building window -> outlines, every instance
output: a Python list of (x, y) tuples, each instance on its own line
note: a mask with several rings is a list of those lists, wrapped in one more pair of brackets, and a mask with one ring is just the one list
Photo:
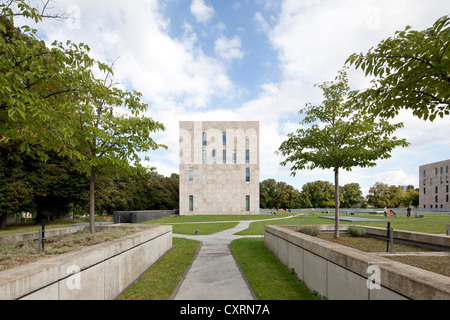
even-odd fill
[(426, 192), (426, 188), (423, 189), (423, 193), (425, 196)]
[(440, 167), (440, 173), (442, 176), (443, 172), (443, 167)]
[(193, 195), (190, 195), (189, 198), (189, 211), (192, 212), (193, 212)]
[(206, 164), (207, 158), (207, 154), (206, 150), (203, 150), (202, 153), (202, 160), (203, 164)]
[(446, 166), (446, 172), (448, 175), (449, 171), (449, 166)]
[(446, 201), (448, 204), (449, 200), (449, 195), (446, 195)]
[(246, 168), (246, 182), (250, 182), (250, 168)]
[(435, 193), (438, 193), (438, 186), (436, 186), (435, 189)]
[(212, 155), (213, 163), (216, 164), (216, 150), (214, 150), (216, 149), (212, 150)]
[(226, 146), (226, 132), (224, 132), (222, 133), (223, 141), (223, 146)]
[(436, 194), (435, 198), (435, 202), (438, 203), (438, 196)]
[(424, 178), (423, 181), (423, 185), (426, 185), (426, 178)]
[(435, 168), (435, 175), (438, 175), (438, 168)]
[(190, 167), (189, 170), (189, 182), (192, 182), (193, 180), (193, 167)]
[(203, 142), (203, 146), (206, 146), (207, 144), (207, 133), (205, 132), (203, 132), (202, 135)]
[(250, 158), (250, 151), (248, 150), (246, 150), (246, 164), (249, 164)]
[(430, 176), (430, 184), (432, 184), (432, 178)]
[(423, 176), (426, 177), (426, 170), (423, 170)]
[(223, 150), (223, 156), (222, 154), (223, 158), (223, 163), (226, 164), (226, 150)]
[(248, 195), (246, 195), (246, 211), (250, 211), (250, 196)]
[(236, 150), (233, 150), (232, 153), (232, 163), (236, 164)]

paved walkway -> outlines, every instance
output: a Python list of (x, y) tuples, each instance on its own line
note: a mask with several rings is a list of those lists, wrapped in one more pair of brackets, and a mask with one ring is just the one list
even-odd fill
[[(230, 251), (228, 246), (233, 240), (245, 237), (264, 237), (262, 236), (239, 236), (234, 234), (242, 230), (247, 229), (250, 223), (263, 220), (240, 221), (236, 227), (210, 235), (197, 235), (193, 236), (177, 234), (173, 234), (174, 237), (186, 238), (196, 240), (201, 242), (201, 247), (185, 277), (171, 298), (177, 300), (252, 300), (257, 299), (248, 285)], [(288, 219), (293, 217), (291, 216), (277, 219)]]

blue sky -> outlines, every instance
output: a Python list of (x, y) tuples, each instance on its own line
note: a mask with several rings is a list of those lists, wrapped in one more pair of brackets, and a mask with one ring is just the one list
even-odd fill
[[(53, 40), (83, 42), (90, 46), (92, 56), (104, 62), (110, 62), (118, 58), (115, 70), (116, 77), (124, 88), (140, 91), (149, 107), (148, 115), (166, 125), (166, 132), (155, 135), (157, 141), (169, 146), (169, 150), (150, 153), (150, 166), (156, 166), (159, 173), (166, 175), (178, 171), (178, 122), (184, 120), (207, 121), (230, 120), (260, 121), (260, 181), (270, 178), (289, 183), (300, 190), (305, 183), (317, 180), (333, 181), (332, 170), (299, 171), (294, 179), (290, 174), (290, 169), (278, 166), (282, 159), (274, 154), (289, 132), (295, 131), (301, 118), (297, 111), (307, 103), (319, 104), (322, 99), (321, 92), (313, 85), (333, 80), (350, 54), (364, 52), (408, 25), (419, 31), (429, 27), (440, 17), (450, 13), (450, 2), (445, 0), (284, 0), (136, 0), (130, 1), (108, 0), (63, 0), (53, 2), (53, 11), (66, 12), (69, 19), (65, 21), (46, 21), (37, 26), (42, 37), (49, 43)], [(407, 139), (412, 144), (408, 148), (394, 150), (391, 159), (379, 161), (377, 167), (368, 169), (357, 168), (341, 174), (341, 185), (352, 182), (359, 182), (365, 194), (374, 183), (379, 181), (396, 185), (418, 185), (418, 165), (450, 159), (450, 118), (439, 119), (432, 123), (419, 120), (405, 111), (392, 121), (405, 121), (405, 128), (397, 132), (397, 136)], [(370, 83), (360, 71), (350, 69), (349, 80), (352, 89), (365, 89)]]

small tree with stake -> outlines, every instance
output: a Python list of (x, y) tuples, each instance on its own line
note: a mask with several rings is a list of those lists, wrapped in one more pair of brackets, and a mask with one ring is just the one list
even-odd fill
[(321, 85), (315, 85), (323, 90), (324, 100), (322, 104), (318, 106), (308, 104), (299, 112), (305, 116), (296, 132), (288, 134), (288, 139), (282, 143), (277, 153), (287, 158), (280, 164), (284, 166), (291, 164), (291, 175), (295, 176), (297, 170), (321, 168), (322, 169), (334, 169), (335, 191), (335, 237), (339, 237), (339, 169), (350, 171), (355, 167), (372, 167), (376, 165), (376, 160), (389, 158), (392, 150), (399, 146), (405, 147), (410, 144), (403, 139), (399, 139), (391, 136), (397, 129), (403, 127), (402, 123), (392, 124), (384, 120), (378, 120), (372, 115), (361, 112), (346, 100), (349, 93), (349, 87), (345, 69), (340, 71), (334, 82), (327, 82)]

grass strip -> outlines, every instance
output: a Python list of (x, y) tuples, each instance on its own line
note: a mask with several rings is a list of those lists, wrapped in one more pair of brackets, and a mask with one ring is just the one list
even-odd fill
[(317, 300), (318, 298), (313, 292), (309, 291), (297, 277), (294, 272), (289, 270), (277, 259), (276, 259), (264, 245), (264, 239), (258, 238), (244, 238), (232, 241), (230, 248), (238, 263), (241, 269), (245, 275), (251, 287), (259, 300)]
[(257, 220), (262, 220), (279, 218), (289, 216), (285, 213), (280, 213), (276, 215), (266, 215), (268, 214), (254, 215), (245, 214), (243, 215), (203, 215), (181, 216), (171, 216), (157, 219), (150, 221), (145, 222), (146, 224), (171, 223), (186, 223), (199, 222), (234, 221)]
[[(359, 217), (364, 218), (379, 219), (381, 222), (356, 222), (359, 225), (363, 225), (377, 227), (386, 228), (387, 222), (381, 220), (389, 220), (391, 223), (391, 227), (395, 230), (401, 230), (439, 234), (446, 234), (446, 224), (450, 224), (450, 214), (424, 214), (424, 218), (407, 218), (406, 216), (397, 214), (397, 218), (391, 217), (385, 217), (381, 214), (358, 214), (351, 217)], [(334, 213), (325, 214), (316, 212), (308, 212), (308, 216), (299, 216), (294, 218), (281, 220), (265, 221), (254, 222), (250, 224), (249, 228), (235, 234), (240, 235), (264, 235), (264, 225), (317, 225), (334, 224), (336, 221), (329, 219), (323, 219), (319, 216), (334, 216)], [(340, 224), (355, 224), (355, 222), (344, 221), (340, 220)], [(341, 213), (340, 217), (345, 217), (347, 216)]]
[(149, 268), (139, 279), (129, 286), (119, 298), (119, 300), (168, 300), (178, 284), (181, 280), (186, 270), (192, 261), (198, 249), (200, 242), (192, 240), (173, 237), (173, 247), (162, 257)]
[(229, 222), (227, 223), (209, 223), (187, 224), (173, 224), (172, 227), (173, 233), (176, 234), (194, 235), (197, 230), (200, 235), (209, 235), (235, 227), (239, 222)]

